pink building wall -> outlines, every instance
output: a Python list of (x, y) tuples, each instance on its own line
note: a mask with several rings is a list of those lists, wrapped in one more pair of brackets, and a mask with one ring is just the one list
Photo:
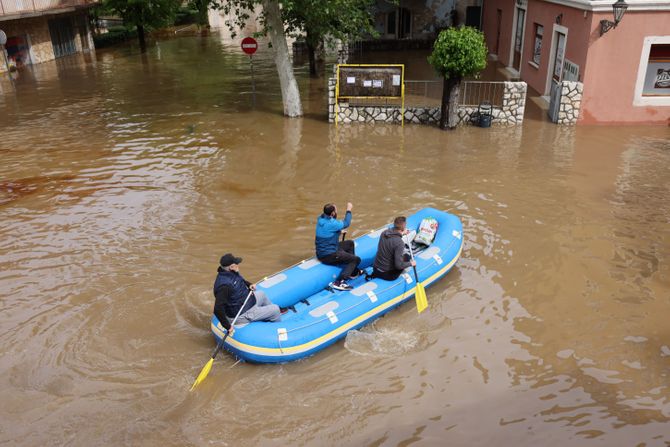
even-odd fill
[[(560, 25), (568, 28), (565, 58), (580, 66), (579, 80), (584, 83), (584, 92), (579, 120), (579, 124), (591, 124), (652, 123), (670, 125), (670, 106), (634, 106), (633, 103), (641, 53), (645, 36), (670, 36), (670, 11), (640, 11), (628, 10), (618, 27), (600, 37), (600, 19), (613, 20), (612, 11), (592, 12), (539, 0), (528, 0), (520, 76), (531, 88), (541, 95), (545, 95), (552, 48), (553, 28), (558, 16), (562, 14)], [(497, 9), (502, 9), (502, 17), (498, 61), (507, 67), (510, 62), (515, 2), (511, 0), (485, 0), (483, 10), (483, 28), (490, 54), (495, 52)], [(531, 66), (535, 34), (535, 23), (545, 26), (539, 67)]]
[(483, 28), (489, 53), (495, 54), (497, 18), (497, 11), (499, 8), (502, 12), (500, 32), (499, 46), (497, 55), (500, 62), (506, 65), (509, 60), (511, 49), (512, 30), (513, 24), (515, 5), (514, 0), (499, 0), (494, 2), (490, 1), (484, 1), (482, 15)]
[[(588, 46), (584, 44), (588, 39), (592, 18), (592, 13), (576, 9), (541, 1), (531, 0), (528, 4), (524, 44), (521, 68), (521, 78), (533, 89), (542, 95), (549, 94), (545, 91), (549, 67), (553, 61), (550, 60), (554, 25), (558, 16), (562, 14), (560, 25), (568, 28), (565, 58), (580, 66), (580, 81), (583, 77), (587, 62)], [(535, 22), (544, 26), (544, 31), (539, 68), (536, 68), (528, 62), (532, 61), (535, 36)]]
[(584, 124), (606, 123), (611, 124), (632, 123), (663, 124), (670, 125), (670, 106), (633, 106), (636, 81), (644, 39), (648, 36), (670, 36), (670, 12), (628, 11), (617, 28), (611, 30), (600, 37), (600, 19), (612, 20), (612, 13), (595, 13), (591, 29), (587, 68), (583, 75), (584, 91), (579, 123)]

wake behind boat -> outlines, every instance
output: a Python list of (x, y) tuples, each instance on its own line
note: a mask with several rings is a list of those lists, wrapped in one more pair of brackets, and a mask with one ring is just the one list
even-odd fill
[[(226, 338), (224, 348), (243, 360), (261, 363), (275, 363), (292, 361), (309, 356), (342, 338), (351, 330), (357, 329), (378, 318), (393, 308), (415, 296), (416, 284), (411, 268), (406, 269), (395, 281), (388, 281), (377, 278), (366, 280), (363, 275), (349, 281), (354, 289), (346, 291), (333, 290), (327, 286), (340, 274), (341, 267), (325, 265), (314, 257), (266, 278), (257, 285), (257, 290), (263, 291), (273, 303), (291, 310), (283, 315), (280, 322), (254, 322), (235, 328), (234, 334)], [(418, 230), (423, 219), (432, 218), (438, 222), (438, 229), (432, 244), (415, 252), (416, 267), (420, 284), (426, 287), (443, 277), (455, 264), (462, 250), (462, 225), (458, 216), (431, 208), (425, 208), (407, 218), (407, 230)], [(361, 259), (360, 268), (371, 274), (380, 235), (388, 226), (384, 227), (354, 239), (357, 254)], [(211, 322), (211, 329), (219, 343), (227, 332), (214, 315)]]

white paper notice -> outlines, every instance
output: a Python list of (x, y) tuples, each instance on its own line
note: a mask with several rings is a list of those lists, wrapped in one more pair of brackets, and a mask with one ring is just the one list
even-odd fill
[(373, 87), (376, 88), (381, 88), (383, 85), (383, 81), (381, 80), (374, 80), (373, 83)]
[(355, 84), (355, 77), (347, 77), (347, 84)]
[(399, 86), (400, 84), (400, 79), (401, 79), (400, 75), (393, 75), (392, 84), (394, 86)]
[(372, 87), (372, 81), (370, 80), (364, 80), (363, 82), (363, 86), (366, 87)]

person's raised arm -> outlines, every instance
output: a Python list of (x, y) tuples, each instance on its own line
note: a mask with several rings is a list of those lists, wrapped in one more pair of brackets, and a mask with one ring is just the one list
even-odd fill
[(350, 203), (347, 203), (346, 213), (345, 217), (342, 222), (342, 229), (347, 228), (348, 228), (351, 223), (352, 218), (352, 214), (353, 204), (349, 202)]

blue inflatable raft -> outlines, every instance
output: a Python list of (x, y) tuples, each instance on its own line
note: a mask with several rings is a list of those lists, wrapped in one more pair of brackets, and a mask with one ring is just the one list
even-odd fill
[[(342, 338), (351, 330), (359, 328), (374, 320), (400, 304), (414, 297), (416, 283), (411, 268), (407, 269), (395, 282), (375, 278), (367, 282), (363, 276), (348, 281), (355, 289), (348, 291), (329, 290), (328, 286), (340, 273), (339, 267), (322, 264), (314, 257), (266, 278), (257, 285), (257, 289), (264, 291), (272, 302), (282, 307), (293, 307), (296, 311), (288, 310), (279, 322), (255, 322), (242, 326), (237, 326), (233, 335), (227, 338), (224, 347), (239, 358), (250, 362), (269, 363), (288, 362), (309, 356)], [(425, 208), (407, 218), (407, 228), (417, 230), (422, 220), (431, 216), (439, 222), (438, 230), (432, 245), (415, 253), (419, 281), (426, 287), (443, 277), (455, 264), (462, 250), (462, 224), (457, 216), (431, 208)], [(359, 267), (371, 273), (380, 235), (389, 225), (354, 239), (357, 254), (362, 260)], [(226, 332), (214, 315), (210, 326), (219, 343)]]

